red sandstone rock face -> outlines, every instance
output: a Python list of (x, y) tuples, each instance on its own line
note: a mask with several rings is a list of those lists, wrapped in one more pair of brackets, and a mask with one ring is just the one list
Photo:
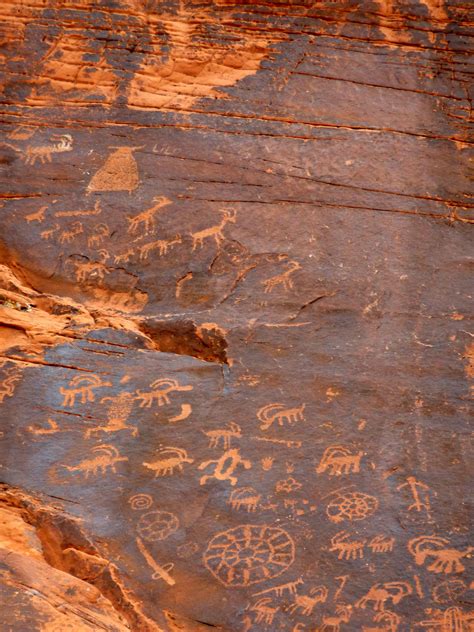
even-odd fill
[(46, 2), (3, 2), (2, 189), (0, 260), (0, 386), (2, 486), (0, 490), (1, 627), (5, 630), (55, 632), (93, 630), (274, 632), (439, 630), (443, 632), (468, 632), (474, 624), (468, 503), (469, 493), (468, 414), (473, 348), (468, 320), (472, 290), (467, 277), (472, 216), (470, 170), (471, 50), (468, 6), (455, 1), (274, 3), (51, 0)]

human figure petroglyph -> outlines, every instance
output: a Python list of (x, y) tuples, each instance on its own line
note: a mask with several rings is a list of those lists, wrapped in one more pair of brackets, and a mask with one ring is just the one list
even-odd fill
[(291, 278), (291, 275), (298, 270), (300, 270), (302, 267), (300, 263), (296, 261), (289, 261), (288, 264), (289, 268), (282, 273), (269, 278), (261, 282), (264, 286), (264, 293), (270, 293), (276, 288), (281, 284), (285, 290), (289, 290), (293, 288), (293, 282)]
[(197, 248), (203, 246), (205, 239), (214, 238), (217, 246), (220, 246), (221, 243), (225, 238), (223, 231), (227, 223), (236, 223), (236, 211), (221, 210), (221, 213), (223, 217), (220, 223), (203, 230), (191, 233), (192, 243), (193, 244), (192, 248), (193, 252)]
[(242, 436), (241, 427), (234, 422), (230, 422), (227, 427), (213, 430), (206, 431), (202, 430), (202, 431), (209, 439), (209, 448), (218, 448), (221, 441), (224, 450), (228, 450), (231, 446), (231, 442), (232, 438), (241, 438)]
[(253, 466), (250, 461), (241, 457), (238, 449), (229, 449), (219, 459), (206, 461), (200, 464), (198, 468), (200, 471), (211, 465), (215, 465), (212, 475), (203, 475), (200, 479), (200, 485), (204, 485), (210, 479), (214, 478), (221, 481), (228, 480), (233, 487), (238, 481), (237, 477), (232, 475), (239, 464), (242, 465), (245, 469), (249, 469)]
[(63, 244), (67, 243), (71, 243), (75, 237), (83, 233), (84, 231), (83, 225), (80, 221), (76, 221), (67, 229), (62, 231), (59, 237), (59, 243)]
[(334, 615), (324, 615), (322, 619), (322, 625), (318, 628), (315, 629), (315, 632), (340, 632), (340, 627), (342, 623), (348, 623), (351, 618), (353, 610), (351, 604), (347, 605), (340, 605), (335, 608), (336, 614)]
[(87, 192), (98, 191), (127, 191), (130, 193), (138, 187), (139, 181), (138, 167), (132, 152), (143, 148), (143, 146), (135, 147), (124, 147), (111, 147), (116, 150), (110, 154), (103, 165), (94, 175), (91, 179), (87, 187)]
[(96, 225), (93, 229), (92, 234), (88, 238), (87, 244), (88, 243), (89, 248), (98, 247), (103, 243), (106, 238), (110, 236), (110, 231), (106, 223), (101, 223)]
[(108, 423), (106, 425), (88, 429), (85, 433), (85, 438), (89, 438), (95, 433), (107, 433), (116, 432), (122, 430), (130, 430), (132, 436), (137, 436), (139, 429), (135, 426), (127, 425), (127, 421), (131, 412), (135, 398), (132, 393), (127, 392), (123, 392), (114, 397), (108, 396), (101, 399), (99, 403), (110, 402), (107, 412)]
[(347, 491), (343, 492), (336, 491), (332, 493), (336, 496), (329, 502), (326, 509), (326, 513), (328, 517), (332, 522), (337, 523), (347, 520), (352, 521), (365, 519), (374, 513), (378, 507), (378, 499), (370, 495), (360, 492)]
[(233, 491), (228, 502), (233, 509), (238, 511), (244, 509), (248, 512), (255, 512), (262, 497), (253, 487), (243, 487)]
[(363, 597), (356, 602), (355, 606), (359, 608), (365, 609), (369, 602), (373, 602), (373, 609), (377, 611), (381, 611), (385, 610), (385, 603), (390, 599), (394, 605), (398, 604), (403, 598), (412, 594), (413, 593), (413, 589), (410, 583), (403, 581), (394, 581), (396, 582), (375, 583)]
[(128, 228), (128, 232), (135, 235), (139, 230), (143, 230), (146, 235), (152, 230), (155, 230), (156, 226), (155, 221), (155, 215), (160, 209), (172, 204), (172, 201), (168, 198), (164, 196), (158, 196), (153, 198), (153, 200), (156, 204), (134, 216), (128, 218), (129, 225)]
[(62, 405), (66, 407), (74, 407), (76, 398), (77, 395), (81, 397), (81, 403), (95, 402), (95, 397), (94, 390), (100, 388), (112, 386), (111, 382), (104, 381), (98, 376), (94, 374), (84, 376), (80, 375), (75, 377), (68, 383), (68, 388), (60, 387), (59, 391), (64, 397)]
[(87, 479), (91, 475), (106, 474), (109, 469), (112, 473), (116, 473), (116, 464), (122, 462), (128, 461), (128, 457), (122, 457), (115, 446), (103, 444), (92, 447), (92, 452), (97, 453), (97, 456), (93, 458), (84, 460), (75, 466), (63, 465), (64, 468), (71, 472), (79, 472), (84, 473)]
[(27, 223), (33, 222), (34, 221), (38, 221), (40, 224), (45, 219), (45, 215), (48, 208), (48, 206), (46, 205), (41, 207), (36, 211), (25, 216)]
[(465, 568), (461, 561), (464, 558), (469, 558), (474, 550), (474, 547), (470, 546), (466, 547), (463, 551), (452, 548), (448, 548), (450, 541), (444, 537), (422, 535), (409, 541), (408, 545), (408, 549), (415, 559), (416, 564), (422, 565), (430, 558), (434, 558), (426, 568), (435, 573), (446, 573), (446, 574), (463, 572)]
[(343, 474), (358, 473), (360, 470), (360, 462), (363, 452), (360, 451), (356, 454), (352, 454), (350, 450), (346, 447), (341, 445), (334, 445), (326, 448), (321, 459), (316, 471), (319, 474), (326, 472), (331, 476), (340, 476)]
[(407, 510), (408, 512), (413, 511), (422, 512), (420, 511), (425, 510), (429, 518), (431, 509), (429, 494), (430, 490), (430, 487), (418, 480), (413, 476), (408, 476), (405, 483), (401, 484), (397, 487), (397, 490), (406, 489), (410, 491), (414, 502), (408, 506)]
[(182, 239), (181, 235), (177, 234), (174, 238), (159, 240), (144, 245), (139, 248), (140, 252), (140, 260), (146, 260), (149, 254), (154, 250), (158, 250), (160, 256), (167, 254), (168, 250), (174, 245), (182, 243)]
[(217, 534), (211, 539), (203, 556), (203, 560), (206, 567), (220, 583), (226, 586), (233, 587), (242, 587), (268, 580), (280, 575), (288, 569), (295, 560), (295, 547), (293, 539), (286, 531), (278, 527), (263, 525), (246, 524), (238, 526)]
[(5, 397), (11, 397), (14, 393), (17, 383), (20, 381), (22, 374), (21, 370), (20, 370), (15, 367), (11, 367), (6, 370), (4, 375), (0, 381), (0, 404), (4, 402)]
[(8, 143), (2, 143), (15, 151), (21, 154), (22, 159), (26, 165), (30, 165), (34, 166), (37, 160), (42, 164), (48, 162), (52, 163), (52, 154), (72, 151), (73, 139), (70, 134), (63, 134), (59, 135), (52, 135), (50, 138), (50, 143), (36, 146), (32, 145), (27, 146), (25, 149), (17, 147)]
[(382, 535), (375, 535), (370, 541), (367, 545), (373, 553), (383, 553), (392, 552), (395, 542), (395, 538), (393, 537), (389, 538)]
[(296, 595), (292, 604), (289, 605), (288, 610), (291, 613), (297, 613), (303, 616), (311, 616), (315, 607), (318, 603), (325, 603), (328, 596), (328, 590), (326, 586), (323, 585), (314, 587), (310, 590), (308, 595)]
[(344, 531), (340, 531), (331, 538), (331, 547), (329, 551), (338, 553), (338, 558), (339, 560), (343, 559), (348, 560), (362, 559), (364, 556), (364, 550), (366, 539), (349, 541), (351, 535)]
[(144, 392), (140, 390), (136, 390), (136, 398), (141, 400), (140, 407), (150, 408), (156, 399), (158, 406), (170, 404), (169, 394), (173, 392), (184, 392), (193, 390), (193, 385), (186, 385), (182, 386), (175, 380), (166, 378), (164, 379), (156, 380), (149, 385), (153, 390), (148, 392)]
[(269, 605), (272, 603), (272, 599), (268, 597), (263, 597), (250, 607), (249, 610), (256, 613), (255, 624), (262, 623), (270, 626), (273, 622), (275, 614), (279, 611), (279, 607)]
[(144, 462), (143, 465), (148, 469), (152, 470), (155, 474), (155, 478), (158, 477), (173, 475), (176, 468), (181, 473), (183, 470), (183, 465), (186, 463), (192, 464), (195, 460), (189, 457), (187, 451), (183, 449), (174, 447), (166, 447), (159, 450), (157, 454), (165, 457), (152, 462)]
[(272, 403), (260, 408), (257, 413), (257, 418), (262, 422), (260, 428), (261, 430), (265, 431), (269, 429), (275, 421), (281, 426), (283, 426), (285, 422), (291, 425), (296, 422), (304, 420), (304, 412), (305, 406), (304, 402), (300, 407), (289, 408), (285, 405), (280, 403)]

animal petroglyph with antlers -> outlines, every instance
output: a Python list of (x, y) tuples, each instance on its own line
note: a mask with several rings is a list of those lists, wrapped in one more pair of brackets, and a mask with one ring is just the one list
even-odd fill
[(136, 391), (136, 395), (137, 399), (141, 400), (140, 407), (150, 408), (156, 399), (158, 406), (170, 404), (169, 394), (172, 392), (184, 392), (193, 390), (193, 386), (187, 385), (182, 386), (174, 379), (163, 379), (157, 380), (150, 384), (153, 390), (146, 392), (139, 390)]
[(64, 398), (62, 404), (64, 407), (72, 407), (75, 405), (76, 395), (81, 397), (81, 403), (95, 402), (95, 397), (94, 390), (100, 388), (112, 386), (111, 382), (104, 381), (98, 376), (94, 374), (90, 375), (80, 375), (73, 378), (68, 384), (68, 388), (60, 387), (59, 391)]
[(135, 234), (142, 230), (147, 234), (156, 227), (155, 220), (155, 215), (160, 209), (172, 204), (171, 200), (164, 196), (158, 196), (153, 198), (153, 200), (156, 204), (134, 216), (128, 218), (129, 225), (128, 232), (132, 234)]
[(64, 468), (71, 472), (82, 472), (88, 479), (90, 475), (105, 474), (109, 468), (114, 473), (116, 473), (116, 464), (120, 462), (124, 462), (128, 461), (128, 457), (122, 457), (115, 446), (114, 446), (104, 444), (92, 447), (92, 451), (98, 455), (90, 459), (86, 459), (74, 466), (64, 465)]
[(41, 164), (48, 162), (52, 162), (52, 154), (72, 151), (73, 139), (70, 134), (63, 134), (59, 135), (52, 135), (48, 144), (39, 145), (35, 146), (33, 145), (28, 146), (24, 149), (7, 143), (3, 143), (22, 155), (22, 159), (26, 165), (34, 165), (38, 159)]
[(140, 247), (140, 260), (146, 260), (151, 251), (158, 250), (159, 257), (165, 255), (172, 246), (177, 244), (182, 243), (182, 238), (178, 233), (174, 238), (168, 239), (158, 240), (145, 245)]
[(193, 248), (192, 246), (193, 251), (198, 247), (202, 247), (206, 239), (213, 237), (218, 247), (221, 243), (225, 238), (223, 231), (227, 223), (236, 223), (236, 211), (232, 211), (222, 210), (221, 212), (223, 217), (220, 223), (203, 230), (191, 233)]
[(147, 468), (155, 472), (155, 478), (164, 476), (173, 475), (175, 469), (181, 472), (183, 471), (183, 466), (186, 462), (190, 464), (194, 462), (194, 459), (188, 457), (188, 453), (184, 449), (173, 447), (165, 447), (158, 451), (158, 455), (164, 457), (152, 462), (144, 462), (143, 465)]
[(300, 270), (302, 267), (300, 263), (296, 261), (288, 261), (288, 268), (284, 272), (269, 278), (261, 282), (264, 286), (264, 293), (270, 293), (276, 288), (281, 284), (285, 290), (289, 290), (293, 288), (293, 282), (291, 278), (291, 275), (298, 270)]

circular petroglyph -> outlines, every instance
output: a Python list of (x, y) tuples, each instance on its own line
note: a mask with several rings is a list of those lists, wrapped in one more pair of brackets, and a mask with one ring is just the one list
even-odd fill
[(330, 520), (336, 523), (345, 520), (353, 521), (354, 520), (362, 520), (374, 513), (378, 506), (378, 502), (377, 498), (361, 492), (348, 492), (341, 493), (331, 500), (327, 507), (326, 512)]
[(234, 587), (245, 586), (263, 581), (279, 576), (293, 563), (295, 555), (294, 541), (284, 529), (261, 525), (254, 525), (248, 524), (239, 526), (217, 534), (211, 539), (203, 556), (205, 567), (225, 586)]
[(152, 506), (153, 502), (152, 497), (147, 494), (140, 493), (132, 496), (128, 501), (130, 505), (133, 510), (144, 510), (148, 509)]
[(166, 539), (179, 528), (179, 519), (173, 514), (168, 512), (155, 510), (142, 515), (137, 525), (137, 530), (140, 536), (143, 540), (151, 542)]

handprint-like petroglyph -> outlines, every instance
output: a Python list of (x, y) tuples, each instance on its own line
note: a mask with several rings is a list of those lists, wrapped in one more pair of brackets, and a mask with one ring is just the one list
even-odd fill
[(376, 535), (369, 541), (367, 545), (373, 553), (383, 553), (392, 552), (395, 542), (394, 536), (389, 538), (382, 535)]
[(290, 408), (283, 404), (279, 403), (272, 403), (260, 408), (257, 413), (257, 418), (262, 422), (260, 428), (261, 430), (265, 431), (269, 429), (275, 421), (281, 426), (283, 426), (285, 422), (291, 425), (296, 422), (304, 420), (305, 403), (298, 407)]
[(361, 520), (365, 519), (374, 513), (378, 506), (378, 502), (377, 498), (361, 492), (356, 492), (348, 491), (346, 492), (334, 492), (335, 496), (329, 503), (326, 509), (326, 514), (332, 522), (337, 523), (347, 520), (351, 521), (356, 520)]
[(364, 547), (367, 539), (359, 540), (348, 540), (351, 536), (350, 534), (344, 531), (340, 531), (331, 538), (331, 547), (328, 551), (337, 552), (338, 554), (338, 559), (343, 559), (347, 560), (352, 559), (362, 559), (364, 556)]
[(295, 558), (295, 546), (293, 540), (287, 532), (280, 528), (263, 525), (245, 524), (217, 534), (210, 541), (203, 557), (205, 566), (219, 582), (230, 587), (246, 586), (274, 578), (280, 575), (290, 567)]
[(241, 438), (242, 436), (241, 427), (234, 422), (230, 422), (227, 427), (208, 431), (201, 430), (209, 439), (209, 448), (219, 448), (219, 442), (222, 441), (222, 446), (224, 450), (228, 450), (231, 446), (231, 442), (232, 438)]
[(87, 192), (98, 191), (127, 191), (130, 193), (138, 187), (139, 183), (138, 167), (134, 157), (133, 152), (143, 147), (116, 147), (114, 152), (108, 157), (103, 165), (94, 175), (91, 179), (87, 187)]
[(363, 454), (361, 451), (356, 454), (352, 454), (350, 450), (346, 447), (341, 445), (333, 445), (326, 448), (321, 459), (316, 471), (319, 474), (326, 472), (331, 476), (339, 476), (343, 474), (356, 473), (360, 472), (360, 461)]
[(262, 623), (270, 626), (273, 622), (275, 614), (279, 611), (279, 607), (270, 605), (272, 603), (272, 599), (267, 597), (263, 597), (254, 604), (250, 606), (249, 610), (256, 613), (255, 624)]
[(306, 616), (311, 616), (315, 607), (318, 603), (325, 603), (328, 596), (328, 590), (326, 586), (321, 585), (311, 589), (307, 595), (296, 595), (293, 602), (289, 605), (288, 610), (291, 613), (297, 613)]
[(152, 579), (156, 580), (161, 579), (170, 585), (173, 586), (176, 582), (169, 572), (174, 568), (174, 564), (170, 563), (163, 566), (159, 565), (153, 557), (146, 548), (142, 540), (138, 536), (136, 539), (137, 546), (140, 551), (148, 564), (153, 571)]
[(214, 478), (221, 481), (228, 480), (233, 487), (238, 481), (237, 476), (232, 476), (238, 465), (242, 465), (246, 469), (253, 467), (250, 461), (241, 457), (238, 449), (229, 449), (219, 459), (206, 461), (200, 464), (198, 468), (200, 471), (211, 465), (215, 466), (212, 474), (208, 475), (203, 475), (200, 479), (200, 485), (204, 485), (210, 479)]
[(264, 457), (260, 460), (262, 468), (264, 471), (268, 471), (272, 469), (274, 462), (274, 457)]
[(415, 559), (416, 564), (423, 565), (429, 558), (433, 558), (427, 568), (431, 571), (437, 573), (459, 573), (464, 571), (466, 566), (460, 561), (464, 558), (471, 557), (474, 547), (470, 546), (466, 547), (463, 551), (446, 547), (450, 543), (448, 539), (436, 536), (429, 536), (423, 535), (409, 541), (408, 545), (408, 549)]
[(164, 540), (177, 531), (179, 527), (179, 521), (176, 515), (169, 512), (157, 510), (153, 510), (141, 516), (137, 526), (137, 530), (140, 536), (143, 540), (152, 542)]
[(182, 239), (181, 235), (177, 234), (174, 238), (158, 240), (144, 245), (139, 248), (140, 252), (140, 260), (146, 260), (151, 251), (158, 250), (159, 257), (167, 254), (168, 250), (174, 245), (182, 243)]
[(149, 386), (154, 390), (146, 392), (139, 390), (136, 391), (136, 395), (137, 399), (141, 400), (140, 405), (141, 408), (145, 407), (150, 408), (156, 399), (158, 406), (170, 404), (170, 400), (168, 396), (171, 392), (181, 392), (194, 390), (192, 385), (187, 385), (181, 386), (176, 380), (164, 378), (153, 382)]
[(104, 223), (100, 223), (93, 228), (92, 233), (88, 238), (87, 243), (90, 248), (97, 247), (101, 246), (105, 239), (110, 236), (110, 231), (108, 226)]
[(356, 602), (355, 606), (359, 608), (365, 609), (369, 602), (373, 603), (373, 609), (377, 611), (381, 611), (385, 610), (385, 603), (389, 600), (391, 600), (393, 604), (397, 604), (404, 598), (413, 593), (412, 585), (405, 581), (394, 581), (396, 582), (376, 583), (371, 587), (365, 596), (364, 596)]
[(48, 206), (46, 205), (41, 207), (36, 211), (25, 216), (27, 223), (34, 222), (32, 221), (37, 221), (40, 223), (44, 220), (46, 212), (48, 208)]
[(262, 497), (253, 487), (242, 487), (234, 490), (231, 494), (228, 502), (233, 509), (238, 511), (239, 510), (244, 509), (248, 512), (255, 512)]
[(83, 225), (80, 221), (76, 221), (68, 228), (64, 230), (60, 233), (59, 239), (59, 243), (63, 244), (67, 243), (71, 243), (75, 237), (83, 233), (84, 231)]
[(90, 459), (86, 459), (74, 466), (63, 465), (64, 468), (71, 472), (79, 472), (83, 473), (87, 479), (91, 475), (105, 474), (109, 470), (114, 473), (116, 473), (116, 464), (122, 462), (128, 461), (128, 457), (122, 457), (119, 453), (118, 449), (114, 446), (103, 444), (92, 447), (92, 452), (97, 453), (97, 456)]
[(152, 462), (144, 462), (143, 465), (155, 473), (155, 478), (158, 477), (173, 475), (176, 469), (180, 472), (182, 472), (185, 463), (193, 463), (195, 459), (189, 458), (187, 451), (181, 448), (171, 447), (166, 447), (159, 450), (157, 454), (164, 457)]
[(107, 433), (116, 432), (122, 430), (130, 430), (132, 436), (137, 436), (138, 432), (138, 428), (130, 425), (126, 423), (130, 415), (135, 399), (131, 392), (122, 392), (115, 396), (109, 396), (101, 399), (99, 403), (110, 402), (107, 411), (107, 415), (108, 421), (107, 425), (101, 426), (94, 428), (87, 429), (85, 433), (85, 438), (88, 438), (95, 433)]
[(62, 404), (64, 407), (74, 407), (76, 398), (77, 395), (81, 397), (81, 403), (95, 402), (95, 397), (94, 390), (100, 388), (112, 386), (111, 382), (104, 381), (98, 376), (94, 374), (90, 375), (80, 375), (73, 378), (68, 384), (68, 388), (60, 387), (59, 391), (64, 398)]
[(198, 247), (202, 247), (205, 239), (213, 237), (218, 247), (225, 238), (223, 231), (227, 223), (236, 223), (236, 211), (221, 210), (223, 217), (221, 222), (206, 229), (192, 233), (191, 233), (193, 248), (192, 246), (193, 251)]
[(21, 154), (22, 159), (26, 165), (35, 165), (37, 160), (42, 164), (48, 162), (52, 162), (52, 154), (72, 151), (73, 139), (70, 134), (63, 134), (59, 135), (51, 135), (49, 144), (37, 145), (28, 145), (25, 149), (6, 143), (2, 143), (15, 151)]
[(288, 261), (288, 268), (282, 273), (269, 278), (261, 282), (264, 286), (264, 293), (271, 293), (274, 289), (280, 285), (282, 285), (285, 290), (289, 290), (293, 288), (293, 282), (291, 278), (291, 275), (302, 267), (301, 264), (296, 261)]
[(155, 221), (155, 215), (160, 209), (173, 203), (171, 200), (164, 196), (158, 196), (153, 198), (153, 200), (156, 204), (134, 216), (128, 218), (129, 225), (128, 228), (128, 233), (135, 234), (141, 230), (143, 230), (146, 235), (151, 231), (155, 230), (156, 226)]
[(429, 495), (430, 487), (418, 480), (413, 476), (408, 476), (405, 483), (401, 484), (397, 487), (397, 490), (408, 489), (412, 496), (413, 503), (408, 506), (407, 511), (418, 511), (416, 512), (426, 511), (427, 516), (430, 517), (431, 508)]

